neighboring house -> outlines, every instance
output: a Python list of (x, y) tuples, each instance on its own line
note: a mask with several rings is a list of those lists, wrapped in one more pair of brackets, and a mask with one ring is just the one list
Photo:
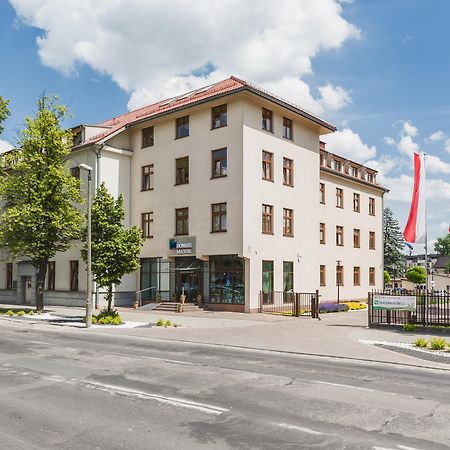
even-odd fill
[(444, 291), (450, 292), (450, 273), (447, 273), (447, 267), (450, 263), (450, 256), (439, 256), (436, 261), (433, 267), (431, 276), (432, 280), (432, 285), (435, 290)]
[[(384, 188), (377, 184), (375, 171), (327, 152), (319, 136), (335, 132), (335, 127), (316, 116), (247, 82), (233, 78), (127, 113), (96, 125), (81, 125), (74, 128), (75, 142), (70, 163), (73, 176), (81, 176), (77, 166), (83, 162), (93, 167), (93, 178), (98, 186), (103, 181), (113, 195), (124, 194), (127, 225), (139, 225), (145, 238), (141, 254), (141, 267), (138, 273), (127, 275), (115, 292), (115, 305), (132, 303), (138, 290), (145, 299), (177, 300), (183, 292), (189, 301), (201, 297), (211, 308), (251, 312), (258, 310), (260, 291), (320, 292), (322, 300), (335, 300), (340, 279), (340, 299), (363, 299), (371, 289), (380, 289), (383, 285), (382, 217)], [(58, 255), (50, 264), (45, 296), (46, 302), (85, 305), (86, 266), (79, 257), (79, 242), (70, 251)], [(4, 266), (5, 276), (0, 278), (1, 299), (33, 302), (34, 275), (27, 262)]]
[[(404, 256), (404, 260), (405, 270), (409, 269), (407, 268), (418, 266), (425, 267), (425, 254), (419, 254), (415, 255), (406, 255)], [(436, 262), (439, 256), (438, 254), (429, 254), (428, 257), (429, 268), (433, 267), (433, 266)]]

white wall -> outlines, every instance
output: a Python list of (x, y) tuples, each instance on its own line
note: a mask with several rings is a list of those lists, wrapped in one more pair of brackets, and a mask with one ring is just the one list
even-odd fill
[[(344, 270), (344, 285), (340, 287), (340, 299), (365, 299), (370, 290), (383, 288), (383, 246), (382, 223), (382, 211), (383, 207), (381, 191), (358, 182), (322, 171), (320, 181), (325, 184), (326, 198), (326, 204), (319, 203), (319, 183), (314, 194), (319, 204), (319, 218), (317, 222), (317, 233), (319, 233), (319, 223), (326, 223), (326, 245), (319, 244), (319, 238), (317, 236), (319, 263), (326, 266), (326, 287), (320, 287), (321, 301), (337, 299), (336, 270), (336, 261), (340, 260)], [(336, 226), (344, 226), (344, 243), (342, 247), (336, 245)], [(344, 209), (336, 207), (336, 188), (342, 188), (344, 193)], [(353, 286), (353, 266), (360, 266), (360, 286)], [(353, 232), (354, 228), (360, 229), (360, 248), (353, 248)], [(353, 212), (353, 193), (360, 193), (360, 212)], [(375, 216), (371, 216), (368, 211), (369, 197), (375, 198)], [(375, 231), (375, 250), (369, 250), (369, 231)], [(375, 286), (369, 286), (369, 267), (375, 267)]]
[[(317, 252), (314, 242), (318, 232), (316, 225), (318, 210), (317, 197), (311, 195), (312, 186), (317, 186), (319, 181), (319, 130), (302, 121), (294, 120), (294, 142), (282, 138), (282, 121), (284, 113), (290, 119), (296, 118), (268, 104), (250, 98), (245, 105), (244, 128), (244, 161), (243, 206), (244, 211), (243, 238), (244, 256), (250, 259), (250, 274), (247, 274), (246, 293), (248, 310), (258, 309), (258, 296), (262, 286), (262, 260), (274, 260), (274, 290), (283, 290), (283, 261), (294, 261), (294, 290), (298, 292), (314, 292), (318, 285)], [(274, 182), (262, 180), (262, 149), (274, 153)], [(262, 234), (262, 204), (273, 205), (274, 235)], [(283, 156), (294, 160), (294, 187), (283, 186)], [(294, 237), (283, 237), (283, 208), (294, 209)], [(261, 106), (273, 110), (274, 133), (261, 131)]]

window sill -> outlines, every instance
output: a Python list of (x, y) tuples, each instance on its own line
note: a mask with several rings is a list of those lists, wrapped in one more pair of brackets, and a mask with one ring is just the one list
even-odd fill
[(227, 127), (227, 124), (223, 124), (225, 125), (221, 125), (216, 127), (211, 127), (210, 131), (211, 129), (211, 131), (222, 128)]
[(153, 188), (150, 188), (146, 189), (141, 189), (141, 192), (151, 191), (155, 189)]
[(175, 183), (174, 186), (188, 185), (189, 183), (190, 182), (187, 182), (183, 183)]
[(345, 209), (343, 208), (345, 207), (341, 206), (336, 205), (336, 208), (341, 209)]
[(284, 186), (290, 187), (294, 187), (294, 185), (293, 184), (283, 183)]
[(218, 233), (223, 233), (228, 231), (226, 230), (213, 230), (209, 233), (213, 234)]
[(290, 142), (294, 142), (294, 139), (292, 138), (288, 138), (290, 137), (283, 136), (283, 139), (290, 141)]
[(283, 234), (283, 238), (284, 237), (294, 238), (294, 235), (292, 234)]
[(345, 245), (343, 244), (336, 244), (337, 247), (342, 247)]
[(274, 179), (264, 178), (263, 176), (262, 180), (265, 181), (274, 182)]
[(226, 175), (221, 175), (217, 176), (214, 176), (210, 177), (210, 180), (216, 179), (225, 178), (228, 176)]
[(274, 134), (273, 128), (272, 130), (268, 129), (266, 129), (262, 128), (261, 130), (269, 133)]
[(174, 234), (174, 237), (187, 236), (190, 234), (188, 233), (182, 233), (178, 234)]
[(144, 149), (149, 148), (154, 146), (154, 144), (150, 144), (152, 145), (145, 146), (141, 146), (141, 149)]
[(191, 135), (187, 135), (185, 136), (176, 136), (175, 139), (176, 140), (182, 139), (190, 136)]
[(320, 242), (320, 245), (324, 245), (327, 243), (325, 242)]
[(272, 232), (268, 232), (262, 231), (262, 234), (269, 235), (274, 235), (274, 233)]

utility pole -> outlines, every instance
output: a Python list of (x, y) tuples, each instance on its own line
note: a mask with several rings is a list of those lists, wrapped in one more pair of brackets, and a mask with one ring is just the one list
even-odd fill
[(92, 299), (92, 280), (92, 242), (91, 209), (91, 180), (92, 168), (85, 164), (80, 164), (79, 168), (88, 171), (87, 205), (87, 272), (87, 288), (86, 311), (86, 328), (90, 328), (92, 325), (92, 314), (93, 310)]

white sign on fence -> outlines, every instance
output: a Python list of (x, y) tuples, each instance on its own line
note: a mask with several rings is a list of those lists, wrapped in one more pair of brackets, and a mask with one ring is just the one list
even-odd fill
[(401, 310), (416, 311), (416, 296), (403, 296), (385, 295), (373, 294), (373, 310)]

